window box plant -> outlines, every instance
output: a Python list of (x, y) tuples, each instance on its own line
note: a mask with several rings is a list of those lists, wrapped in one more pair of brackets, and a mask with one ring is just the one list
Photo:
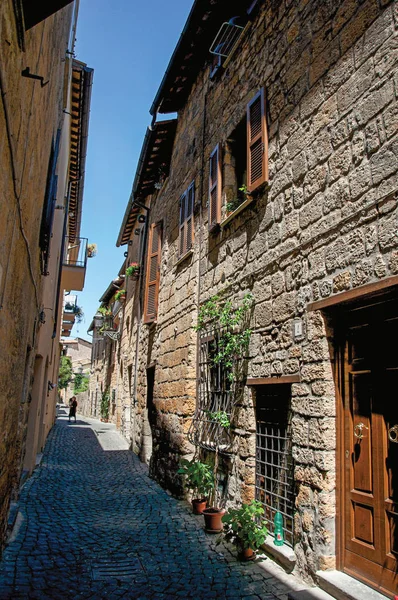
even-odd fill
[(248, 190), (246, 185), (242, 185), (239, 189), (239, 194), (236, 198), (226, 203), (226, 215), (228, 216), (231, 214), (245, 202), (252, 199), (252, 197)]
[(115, 296), (115, 300), (118, 301), (124, 301), (126, 298), (126, 290), (122, 289), (117, 292), (116, 292)]
[(264, 510), (261, 503), (256, 500), (252, 500), (250, 504), (243, 504), (241, 508), (233, 509), (229, 509), (222, 519), (226, 533), (226, 537), (232, 541), (238, 548), (239, 557), (243, 560), (250, 560), (254, 558), (256, 550), (262, 546), (268, 533), (265, 520), (258, 522), (264, 516)]
[(133, 277), (138, 276), (140, 270), (140, 266), (137, 262), (133, 262), (126, 268), (126, 272), (125, 272), (127, 277)]
[(214, 487), (214, 483), (213, 472), (211, 466), (205, 463), (195, 460), (190, 461), (183, 459), (177, 474), (185, 475), (187, 487), (192, 490), (193, 495), (192, 504), (194, 514), (202, 514), (204, 509), (206, 508), (207, 498), (209, 494)]

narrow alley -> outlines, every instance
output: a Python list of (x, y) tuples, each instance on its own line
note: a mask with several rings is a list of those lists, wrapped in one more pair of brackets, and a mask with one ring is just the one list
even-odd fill
[(173, 499), (147, 475), (147, 467), (127, 448), (127, 444), (112, 425), (78, 416), (76, 423), (69, 423), (65, 413), (60, 415), (50, 434), (41, 463), (22, 490), (14, 532), (4, 553), (0, 571), (0, 600), (12, 598), (46, 599), (87, 598), (137, 598), (141, 599), (210, 598), (285, 600), (292, 585), (287, 584), (289, 577), (270, 561), (264, 561), (265, 569), (253, 563), (238, 563), (233, 550), (217, 543), (219, 536), (209, 536), (203, 531), (203, 517), (192, 515), (189, 504)]

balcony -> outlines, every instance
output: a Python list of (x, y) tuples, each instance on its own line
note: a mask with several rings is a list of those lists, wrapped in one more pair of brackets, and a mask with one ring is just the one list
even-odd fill
[(78, 312), (77, 299), (77, 295), (68, 295), (64, 298), (63, 313), (63, 321), (71, 322), (75, 321), (77, 310)]
[(62, 287), (66, 290), (71, 290), (82, 291), (84, 286), (87, 260), (87, 238), (77, 238), (72, 242), (70, 242), (68, 235), (65, 240), (65, 248), (62, 265)]

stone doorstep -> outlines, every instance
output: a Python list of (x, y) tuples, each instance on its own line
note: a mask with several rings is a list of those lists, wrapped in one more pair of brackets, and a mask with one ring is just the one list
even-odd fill
[(324, 591), (317, 588), (310, 588), (298, 591), (295, 591), (288, 593), (288, 600), (334, 600), (333, 596)]
[(316, 574), (320, 587), (331, 595), (337, 600), (386, 600), (386, 596), (364, 584), (352, 577), (342, 572), (335, 570), (331, 571), (317, 571)]

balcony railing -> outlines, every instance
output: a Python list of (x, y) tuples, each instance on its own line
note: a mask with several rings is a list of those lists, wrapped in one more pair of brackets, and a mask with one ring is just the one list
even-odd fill
[(75, 267), (86, 268), (87, 260), (87, 246), (88, 242), (87, 238), (75, 238), (74, 242), (70, 243), (68, 235), (65, 240), (65, 248), (63, 262), (63, 266), (68, 266)]
[(62, 280), (63, 288), (67, 290), (83, 291), (86, 270), (87, 258), (87, 238), (76, 238), (72, 243), (67, 236), (65, 242), (65, 249), (63, 259), (63, 271)]

